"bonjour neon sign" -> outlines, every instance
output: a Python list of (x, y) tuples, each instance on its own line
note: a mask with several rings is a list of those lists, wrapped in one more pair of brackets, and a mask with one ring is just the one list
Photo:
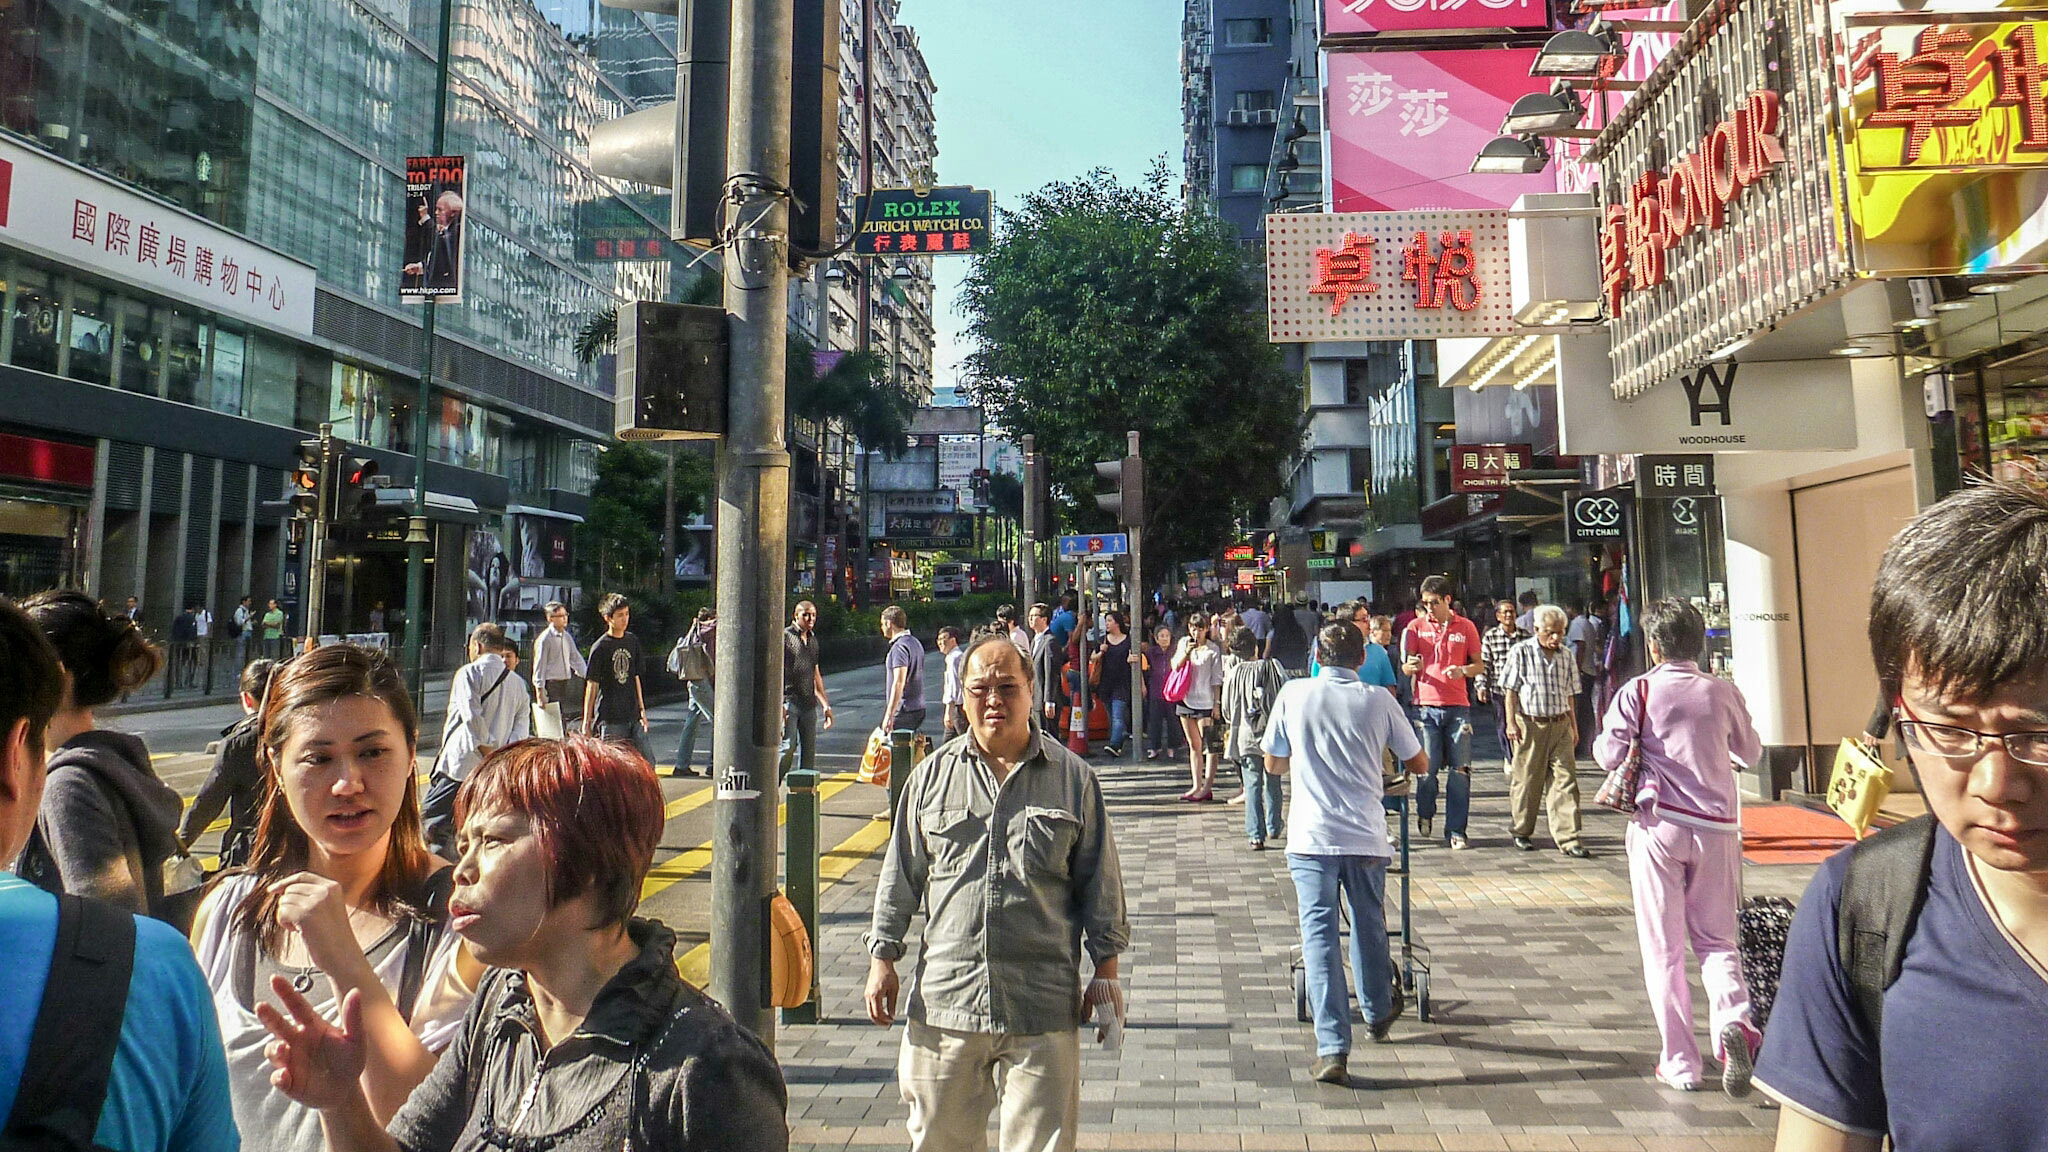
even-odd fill
[(1779, 136), (1781, 99), (1776, 90), (1754, 90), (1732, 113), (1708, 131), (1690, 154), (1664, 171), (1649, 171), (1630, 183), (1626, 203), (1610, 204), (1604, 215), (1601, 244), (1603, 286), (1610, 314), (1617, 316), (1628, 293), (1657, 287), (1666, 280), (1666, 254), (1692, 232), (1718, 229), (1725, 224), (1727, 206), (1786, 159)]

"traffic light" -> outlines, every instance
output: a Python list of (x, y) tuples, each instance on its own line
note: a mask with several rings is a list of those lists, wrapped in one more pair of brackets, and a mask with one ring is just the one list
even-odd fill
[[(728, 85), (731, 62), (731, 10), (729, 0), (684, 0), (680, 5), (676, 100), (598, 124), (591, 133), (591, 167), (600, 175), (673, 190), (668, 232), (673, 240), (718, 244), (727, 181)], [(838, 145), (839, 5), (821, 0), (795, 0), (792, 70), (790, 239), (792, 259), (836, 244), (838, 205)], [(608, 0), (606, 5), (651, 10), (649, 3)], [(673, 2), (663, 10), (679, 11)]]
[(389, 485), (389, 477), (380, 473), (378, 463), (374, 458), (348, 457), (339, 461), (335, 501), (332, 507), (332, 522), (338, 523), (379, 520), (398, 502), (385, 502), (382, 497)]
[(1099, 477), (1112, 483), (1114, 490), (1095, 495), (1095, 503), (1102, 509), (1115, 515), (1122, 526), (1143, 525), (1142, 462), (1140, 455), (1134, 452), (1119, 459), (1096, 462), (1093, 467)]
[(327, 511), (327, 498), (333, 489), (333, 463), (327, 439), (317, 438), (299, 441), (296, 461), (286, 496), (290, 518), (318, 521)]

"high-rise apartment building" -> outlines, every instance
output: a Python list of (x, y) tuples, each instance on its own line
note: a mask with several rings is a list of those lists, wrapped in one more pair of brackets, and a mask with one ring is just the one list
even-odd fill
[(1290, 0), (1186, 0), (1182, 28), (1184, 198), (1191, 204), (1209, 205), (1246, 243), (1256, 242), (1267, 210), (1269, 182), (1276, 161), (1275, 140), (1293, 124), (1294, 110), (1288, 98), (1293, 21)]

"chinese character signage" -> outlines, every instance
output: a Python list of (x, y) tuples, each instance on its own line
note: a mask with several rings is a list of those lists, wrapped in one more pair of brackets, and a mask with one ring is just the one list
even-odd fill
[(2034, 19), (1970, 19), (1954, 12), (1900, 13), (1897, 5), (1866, 3), (1841, 5), (1839, 41), (1847, 46), (1849, 146), (1857, 264), (1872, 273), (1955, 273), (2037, 270), (2048, 266), (2041, 247), (2048, 238), (2048, 187), (2039, 170), (2048, 165), (2048, 33), (2037, 10)]
[(1451, 487), (1455, 492), (1474, 492), (1497, 491), (1505, 488), (1512, 473), (1531, 467), (1531, 453), (1529, 444), (1456, 444), (1451, 451)]
[(1325, 34), (1331, 36), (1392, 31), (1429, 31), (1480, 28), (1547, 28), (1549, 14), (1544, 0), (1322, 0)]
[(1333, 53), (1327, 57), (1329, 149), (1327, 163), (1335, 212), (1507, 208), (1522, 194), (1555, 191), (1557, 179), (1551, 174), (1477, 175), (1468, 172), (1475, 155), (1496, 136), (1509, 106), (1518, 97), (1547, 88), (1546, 82), (1527, 75), (1535, 50), (1481, 49), (1413, 52)]
[(466, 164), (463, 156), (407, 157), (404, 245), (399, 290), (400, 299), (405, 302), (456, 303), (460, 301), (466, 228)]
[(1637, 467), (1637, 487), (1639, 497), (1647, 499), (1669, 499), (1715, 495), (1714, 460), (1711, 455), (1646, 455), (1639, 459)]
[(1601, 165), (1602, 259), (1612, 342), (1610, 354), (1614, 395), (1630, 399), (1700, 367), (1721, 349), (1787, 321), (1852, 283), (1856, 271), (1843, 239), (1849, 232), (1837, 144), (1837, 68), (1824, 27), (1831, 5), (1794, 0), (1727, 0), (1705, 7), (1677, 45), (1601, 132), (1587, 156)]
[(906, 513), (888, 512), (885, 519), (886, 536), (890, 546), (901, 549), (946, 549), (971, 547), (973, 543), (974, 516), (963, 513)]
[(591, 263), (666, 259), (675, 250), (666, 233), (669, 192), (603, 196), (575, 204), (575, 256), (578, 262)]
[(1381, 340), (1477, 337), (1507, 334), (1513, 327), (1509, 294), (1507, 214), (1499, 211), (1273, 214), (1266, 223), (1270, 338), (1277, 342), (1374, 339)]
[(1253, 546), (1249, 543), (1229, 546), (1225, 551), (1224, 558), (1227, 562), (1243, 564), (1250, 564), (1255, 563), (1255, 551)]
[(1610, 202), (1604, 212), (1600, 242), (1602, 286), (1610, 314), (1619, 314), (1628, 292), (1648, 291), (1667, 281), (1667, 253), (1694, 233), (1719, 229), (1728, 221), (1728, 206), (1752, 186), (1769, 177), (1785, 158), (1778, 134), (1781, 99), (1776, 90), (1760, 89), (1748, 93), (1726, 117), (1710, 128), (1683, 158), (1672, 163), (1666, 171), (1649, 171), (1632, 180), (1625, 201)]
[(215, 312), (293, 334), (311, 336), (316, 274), (311, 266), (249, 241), (210, 222), (135, 193), (39, 151), (0, 140), (0, 235), (9, 243), (76, 267), (199, 305)]
[(990, 192), (965, 186), (936, 187), (923, 194), (911, 189), (879, 189), (856, 200), (855, 255), (917, 254), (922, 255), (970, 255), (987, 250), (992, 222), (992, 198)]

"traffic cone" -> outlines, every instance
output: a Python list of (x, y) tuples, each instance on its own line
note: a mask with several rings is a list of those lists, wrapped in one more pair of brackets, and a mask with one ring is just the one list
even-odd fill
[(1067, 745), (1068, 749), (1076, 754), (1085, 757), (1090, 753), (1090, 746), (1087, 727), (1087, 710), (1081, 707), (1077, 692), (1074, 704), (1070, 709), (1069, 731)]

